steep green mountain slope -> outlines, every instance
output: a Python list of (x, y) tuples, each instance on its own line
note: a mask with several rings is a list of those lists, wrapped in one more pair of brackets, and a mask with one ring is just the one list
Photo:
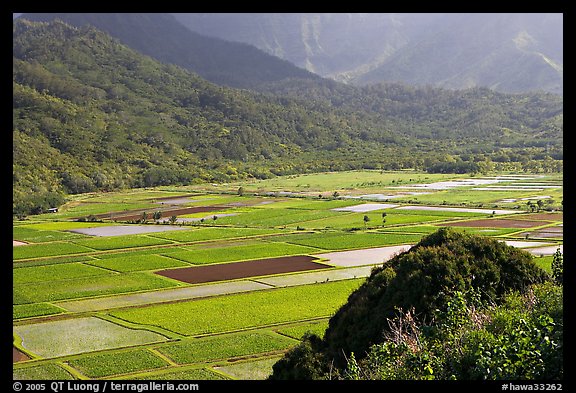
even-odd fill
[(74, 26), (90, 25), (108, 33), (130, 47), (161, 62), (178, 65), (194, 72), (213, 83), (242, 88), (252, 88), (264, 82), (278, 81), (288, 78), (297, 78), (320, 79), (316, 75), (295, 66), (289, 62), (268, 54), (248, 44), (226, 41), (217, 38), (203, 36), (184, 27), (171, 14), (155, 13), (26, 13), (20, 17), (33, 21), (50, 21), (58, 19)]
[(562, 99), (552, 95), (504, 95), (480, 89), (460, 92), (409, 88), (398, 85), (357, 88), (329, 81), (318, 83), (298, 79), (269, 85), (266, 92), (259, 93), (217, 86), (178, 66), (160, 63), (129, 48), (94, 27), (75, 28), (62, 22), (43, 23), (17, 19), (13, 27), (13, 191), (15, 212), (31, 212), (40, 206), (57, 205), (64, 194), (120, 188), (209, 181), (220, 182), (251, 176), (265, 178), (280, 174), (323, 170), (426, 168), (438, 161), (455, 163), (464, 171), (477, 171), (476, 159), (483, 160), (506, 147), (507, 160), (531, 161), (562, 159)]

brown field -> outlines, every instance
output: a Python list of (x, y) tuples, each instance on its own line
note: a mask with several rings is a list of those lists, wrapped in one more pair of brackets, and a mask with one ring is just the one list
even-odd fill
[(563, 213), (533, 213), (531, 214), (523, 215), (517, 218), (520, 219), (526, 219), (524, 218), (535, 220), (556, 221), (563, 221)]
[(23, 361), (31, 359), (25, 354), (13, 346), (13, 363)]
[(548, 227), (540, 229), (535, 231), (529, 232), (523, 232), (518, 235), (527, 236), (539, 238), (563, 238), (563, 226), (556, 226), (554, 227)]
[(530, 228), (540, 226), (544, 224), (540, 221), (528, 220), (506, 219), (482, 219), (478, 220), (474, 220), (441, 224), (440, 226), (472, 227), (478, 227), (501, 228)]
[(166, 277), (193, 284), (260, 276), (323, 269), (331, 268), (331, 267), (317, 262), (313, 262), (316, 258), (308, 256), (290, 256), (286, 257), (272, 258), (231, 263), (226, 263), (195, 267), (163, 270), (156, 273)]
[[(162, 213), (162, 218), (167, 218), (171, 216), (176, 216), (181, 215), (208, 212), (222, 210), (225, 206), (201, 206), (199, 207), (194, 207), (160, 210)], [(95, 216), (102, 219), (109, 219), (126, 221), (131, 220), (137, 220), (141, 218), (144, 210), (137, 210), (139, 211), (120, 212), (114, 213), (114, 212), (102, 214)], [(147, 215), (148, 219), (152, 219), (153, 211), (148, 211)]]

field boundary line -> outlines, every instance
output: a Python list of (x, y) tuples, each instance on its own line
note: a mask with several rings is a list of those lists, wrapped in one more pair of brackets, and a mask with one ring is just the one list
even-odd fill
[(179, 366), (179, 364), (175, 362), (167, 356), (164, 354), (160, 352), (154, 347), (146, 347), (148, 348), (144, 348), (144, 350), (147, 350), (156, 356), (160, 358), (166, 362), (172, 367), (177, 366)]
[(187, 337), (171, 330), (154, 325), (146, 324), (138, 324), (113, 315), (105, 313), (97, 312), (93, 317), (99, 318), (106, 321), (114, 324), (121, 327), (133, 330), (140, 330), (147, 331), (161, 335), (165, 337), (169, 340), (180, 339)]

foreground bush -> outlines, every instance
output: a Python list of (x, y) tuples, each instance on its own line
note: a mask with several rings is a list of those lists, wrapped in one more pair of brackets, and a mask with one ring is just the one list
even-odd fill
[[(314, 378), (343, 378), (354, 374), (350, 360), (363, 364), (378, 354), (377, 361), (402, 357), (409, 365), (406, 369), (401, 361), (397, 371), (376, 372), (382, 378), (463, 378), (486, 378), (485, 371), (472, 372), (458, 371), (455, 366), (446, 375), (439, 375), (440, 364), (444, 364), (442, 359), (436, 359), (436, 352), (422, 351), (406, 340), (388, 344), (400, 317), (414, 326), (413, 338), (423, 346), (421, 328), (438, 336), (461, 328), (452, 325), (442, 326), (443, 320), (438, 310), (449, 310), (461, 294), (474, 294), (475, 307), (483, 308), (501, 306), (510, 293), (526, 294), (535, 285), (550, 281), (550, 277), (532, 261), (532, 254), (491, 238), (457, 232), (447, 227), (423, 238), (419, 243), (406, 252), (398, 255), (384, 265), (374, 269), (364, 284), (350, 295), (346, 304), (340, 308), (330, 320), (324, 339), (312, 336), (302, 343), (313, 353), (308, 357), (323, 364), (314, 366), (302, 361), (291, 361), (297, 350), (291, 352), (274, 366), (271, 379), (299, 379), (304, 375), (310, 375)], [(483, 340), (472, 336), (468, 337), (470, 349)], [(417, 370), (427, 370), (428, 374), (411, 375), (410, 368)], [(487, 341), (495, 346), (504, 345), (495, 338)], [(538, 326), (544, 333), (550, 326)], [(330, 369), (330, 374), (321, 371)], [(493, 336), (498, 337), (496, 329)], [(458, 362), (468, 359), (463, 357)], [(444, 336), (443, 342), (448, 342)], [(550, 350), (555, 351), (554, 345)]]

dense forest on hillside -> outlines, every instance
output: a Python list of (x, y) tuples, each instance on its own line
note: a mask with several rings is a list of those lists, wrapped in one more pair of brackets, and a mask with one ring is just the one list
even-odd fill
[(485, 89), (457, 91), (390, 85), (355, 88), (330, 81), (293, 79), (271, 84), (260, 92), (218, 86), (179, 66), (161, 63), (137, 52), (93, 27), (76, 28), (61, 22), (41, 23), (17, 19), (13, 28), (13, 207), (14, 214), (29, 214), (62, 203), (65, 194), (133, 187), (200, 182), (221, 182), (250, 177), (263, 178), (299, 172), (369, 168), (382, 169), (412, 168), (446, 172), (482, 172), (497, 166), (504, 169), (546, 171), (562, 171), (562, 98), (548, 94), (505, 95)]
[(556, 254), (551, 277), (536, 265), (530, 253), (491, 238), (457, 232), (449, 228), (443, 228), (425, 237), (411, 249), (396, 256), (382, 266), (375, 267), (366, 282), (349, 296), (348, 300), (332, 317), (323, 338), (310, 334), (275, 364), (271, 379), (420, 379), (453, 380), (520, 379), (563, 379), (563, 320), (562, 287), (563, 265), (561, 252)]
[(107, 33), (132, 49), (166, 64), (174, 64), (194, 72), (211, 82), (237, 88), (254, 88), (263, 83), (290, 78), (321, 79), (317, 75), (295, 66), (289, 62), (268, 54), (248, 44), (226, 41), (222, 39), (200, 35), (188, 29), (177, 21), (172, 15), (163, 13), (27, 13), (20, 17), (28, 20), (45, 22), (59, 20), (76, 27), (91, 26)]

